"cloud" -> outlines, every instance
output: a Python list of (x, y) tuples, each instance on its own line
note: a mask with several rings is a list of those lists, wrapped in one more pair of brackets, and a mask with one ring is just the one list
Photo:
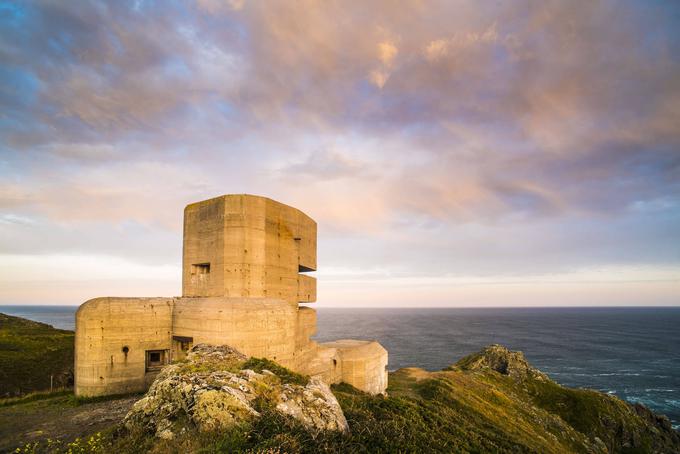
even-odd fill
[(315, 151), (310, 154), (305, 161), (293, 164), (284, 168), (281, 172), (285, 174), (289, 174), (294, 178), (305, 177), (320, 178), (325, 180), (346, 177), (357, 177), (364, 172), (364, 166), (360, 162), (341, 152), (332, 150)]
[(433, 61), (437, 60), (441, 58), (445, 57), (448, 51), (448, 44), (447, 40), (443, 39), (438, 39), (430, 42), (427, 46), (425, 50), (425, 54), (427, 59)]
[(245, 0), (197, 0), (196, 3), (199, 8), (204, 11), (211, 14), (217, 14), (226, 12), (231, 11), (237, 11), (243, 9), (245, 4)]
[[(179, 241), (181, 208), (189, 202), (221, 193), (260, 193), (303, 209), (319, 221), (325, 264), (408, 273), (465, 272), (466, 265), (480, 273), (544, 268), (565, 271), (571, 267), (673, 262), (670, 231), (680, 229), (680, 35), (676, 28), (677, 5), (642, 2), (515, 2), (511, 5), (413, 1), (394, 9), (392, 2), (254, 2), (201, 0), (191, 4), (143, 2), (17, 3), (4, 8), (0, 20), (0, 231), (4, 246), (19, 254), (102, 253), (143, 258), (145, 253), (171, 262), (176, 255), (157, 252)], [(125, 235), (138, 235), (130, 246), (123, 247)], [(164, 241), (147, 248), (156, 234)]]
[(397, 47), (390, 41), (385, 41), (378, 44), (378, 59), (383, 65), (390, 66), (393, 64), (394, 60), (397, 55), (398, 51)]
[(113, 145), (107, 143), (99, 144), (77, 143), (66, 144), (60, 143), (55, 143), (47, 146), (47, 152), (66, 158), (80, 162), (95, 161), (109, 161), (114, 160), (117, 154), (116, 149)]
[(375, 85), (379, 88), (383, 88), (389, 78), (389, 72), (380, 70), (372, 70), (369, 75), (369, 80)]
[(497, 42), (498, 38), (497, 25), (494, 23), (487, 29), (481, 32), (456, 33), (451, 38), (445, 39), (437, 39), (430, 42), (425, 49), (425, 56), (428, 60), (433, 61), (439, 60), (448, 56), (452, 53), (461, 51), (476, 45), (493, 44)]

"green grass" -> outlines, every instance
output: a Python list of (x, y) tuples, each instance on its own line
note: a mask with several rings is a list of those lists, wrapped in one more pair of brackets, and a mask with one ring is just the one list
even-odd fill
[(49, 399), (57, 397), (68, 396), (73, 396), (73, 391), (66, 389), (61, 389), (53, 392), (45, 391), (41, 391), (29, 393), (22, 396), (0, 399), (0, 408), (16, 405), (25, 404), (25, 403)]
[(102, 402), (112, 401), (134, 396), (137, 396), (141, 399), (144, 395), (140, 393), (132, 393), (116, 394), (90, 397), (76, 396), (71, 392), (68, 395), (68, 405), (75, 406), (86, 405), (86, 404)]
[(282, 383), (286, 383), (295, 384), (303, 386), (307, 385), (309, 381), (309, 377), (305, 375), (299, 374), (279, 365), (273, 361), (263, 358), (250, 358), (240, 367), (243, 369), (250, 369), (261, 374), (263, 370), (268, 370), (272, 372), (280, 378)]
[[(392, 374), (390, 396), (371, 396), (345, 384), (333, 386), (333, 391), (342, 407), (351, 429), (348, 435), (332, 432), (314, 433), (307, 430), (299, 423), (266, 408), (262, 409), (262, 417), (252, 424), (221, 434), (199, 434), (191, 430), (163, 447), (171, 452), (193, 451), (214, 452), (258, 452), (262, 450), (279, 450), (283, 452), (331, 452), (335, 453), (356, 452), (422, 452), (425, 446), (428, 452), (496, 452), (500, 453), (541, 452), (572, 452), (570, 442), (558, 443), (541, 437), (547, 430), (531, 419), (535, 415), (520, 411), (525, 402), (498, 397), (498, 391), (491, 385), (477, 382), (474, 377), (460, 373), (438, 375), (418, 381), (404, 375)], [(164, 452), (149, 441), (149, 435), (135, 434), (113, 442), (116, 452), (140, 452), (126, 449), (141, 446), (152, 452)]]
[(347, 385), (334, 386), (333, 390), (343, 409), (351, 429), (350, 435), (333, 432), (313, 433), (293, 419), (265, 409), (261, 417), (252, 424), (219, 434), (205, 434), (189, 431), (169, 443), (153, 443), (148, 435), (141, 434), (129, 435), (114, 442), (112, 448), (117, 452), (263, 452), (316, 453), (323, 452), (342, 453), (440, 452), (486, 452), (509, 453), (536, 452), (570, 452), (566, 449), (553, 450), (549, 444), (536, 442), (529, 437), (522, 438), (510, 433), (481, 413), (457, 401), (451, 384), (445, 378), (424, 381), (417, 386), (420, 397), (398, 396), (370, 396)]
[(28, 393), (50, 389), (50, 380), (54, 389), (71, 387), (73, 383), (74, 336), (72, 331), (55, 329), (49, 325), (11, 316), (0, 314), (0, 397), (19, 396)]
[[(548, 411), (558, 415), (577, 430), (592, 438), (597, 437), (605, 443), (611, 451), (617, 452), (640, 453), (653, 451), (652, 446), (657, 435), (644, 426), (629, 404), (615, 397), (592, 390), (566, 388), (552, 382), (531, 382), (528, 387), (528, 391), (535, 405)], [(617, 438), (617, 434), (628, 434), (636, 440), (638, 447), (624, 448)]]
[(137, 396), (142, 397), (143, 395), (139, 393), (120, 394), (89, 397), (75, 396), (72, 390), (68, 389), (66, 390), (60, 390), (52, 392), (35, 392), (27, 394), (23, 396), (10, 398), (0, 399), (0, 408), (22, 405), (34, 402), (49, 401), (50, 404), (66, 408), (69, 407), (75, 407), (86, 404), (116, 400), (128, 397)]
[(182, 374), (201, 373), (208, 373), (219, 370), (235, 373), (242, 369), (243, 361), (232, 358), (228, 358), (223, 360), (210, 360), (204, 359), (200, 362), (190, 362), (186, 359), (178, 362), (179, 368), (178, 372)]

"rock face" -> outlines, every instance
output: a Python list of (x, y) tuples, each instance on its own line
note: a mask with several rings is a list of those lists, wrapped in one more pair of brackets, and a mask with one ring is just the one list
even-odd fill
[(530, 378), (540, 380), (549, 380), (548, 376), (528, 363), (521, 351), (511, 351), (502, 345), (496, 344), (492, 344), (483, 349), (482, 351), (466, 357), (457, 362), (456, 366), (463, 370), (473, 371), (476, 370), (486, 370), (490, 369), (519, 380)]
[(185, 361), (165, 367), (156, 379), (145, 396), (135, 404), (124, 420), (124, 426), (130, 430), (136, 429), (151, 433), (162, 439), (172, 439), (178, 431), (186, 430), (189, 425), (195, 427), (200, 431), (215, 431), (228, 429), (247, 423), (260, 416), (260, 411), (265, 407), (299, 420), (304, 426), (313, 431), (333, 430), (347, 432), (348, 425), (341, 408), (328, 386), (319, 380), (311, 379), (305, 385), (289, 382), (288, 376), (263, 369), (259, 372), (249, 368), (248, 358), (231, 347), (199, 344), (190, 351)]

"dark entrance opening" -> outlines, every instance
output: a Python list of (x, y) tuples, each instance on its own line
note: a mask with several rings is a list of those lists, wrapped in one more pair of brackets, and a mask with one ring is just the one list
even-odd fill
[(146, 372), (160, 370), (163, 366), (167, 364), (167, 350), (146, 350)]

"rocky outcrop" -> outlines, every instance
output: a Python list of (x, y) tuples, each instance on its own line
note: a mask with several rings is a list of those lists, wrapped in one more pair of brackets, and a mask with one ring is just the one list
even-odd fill
[(328, 386), (317, 379), (289, 381), (290, 372), (278, 375), (270, 370), (261, 368), (259, 372), (249, 368), (250, 362), (246, 356), (227, 346), (214, 346), (199, 344), (190, 351), (185, 361), (165, 367), (156, 379), (145, 396), (135, 404), (124, 420), (124, 426), (129, 430), (141, 430), (165, 439), (173, 439), (177, 433), (195, 428), (202, 432), (224, 430), (248, 423), (259, 417), (262, 409), (270, 409), (298, 420), (310, 431), (348, 431), (348, 425), (341, 408)]
[(531, 366), (520, 351), (511, 351), (507, 348), (498, 344), (493, 344), (486, 347), (480, 352), (464, 357), (455, 364), (455, 367), (468, 371), (492, 370), (519, 380), (523, 380), (529, 378), (541, 380), (549, 380), (548, 376), (539, 370)]

